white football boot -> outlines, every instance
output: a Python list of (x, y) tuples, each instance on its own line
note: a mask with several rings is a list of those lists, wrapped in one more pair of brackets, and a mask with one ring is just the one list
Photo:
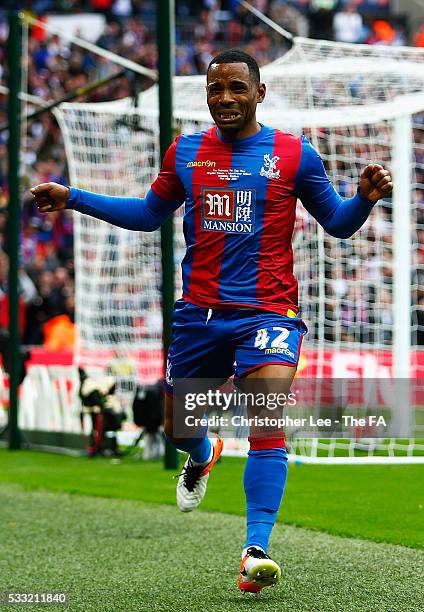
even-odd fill
[(208, 478), (211, 470), (221, 454), (223, 447), (223, 440), (219, 437), (214, 441), (211, 440), (213, 448), (213, 453), (211, 461), (205, 466), (193, 465), (190, 457), (186, 460), (179, 478), (176, 491), (177, 505), (180, 511), (185, 512), (189, 512), (195, 509), (200, 503), (204, 497), (206, 492)]
[(242, 560), (240, 568), (240, 573), (238, 579), (238, 587), (242, 592), (259, 593), (263, 588), (269, 586), (273, 588), (281, 578), (281, 570), (277, 563), (272, 560), (262, 549), (253, 546), (248, 548)]

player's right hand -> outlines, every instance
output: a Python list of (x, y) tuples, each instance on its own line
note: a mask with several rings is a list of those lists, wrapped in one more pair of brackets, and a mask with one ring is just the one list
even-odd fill
[(52, 182), (48, 183), (42, 183), (38, 185), (30, 190), (34, 197), (39, 211), (43, 213), (65, 209), (70, 193), (70, 189), (62, 185)]

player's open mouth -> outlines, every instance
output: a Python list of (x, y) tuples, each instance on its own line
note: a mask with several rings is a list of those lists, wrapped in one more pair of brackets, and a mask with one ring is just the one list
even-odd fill
[(220, 121), (224, 121), (224, 122), (237, 120), (240, 116), (240, 114), (238, 113), (230, 113), (232, 114), (226, 113), (218, 113), (218, 115), (217, 115)]

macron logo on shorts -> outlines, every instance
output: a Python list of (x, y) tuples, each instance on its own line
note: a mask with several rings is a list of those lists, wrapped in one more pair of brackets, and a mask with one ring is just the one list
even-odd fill
[(202, 227), (204, 230), (243, 234), (253, 234), (255, 226), (255, 215), (256, 193), (254, 189), (240, 189), (210, 188), (202, 187)]

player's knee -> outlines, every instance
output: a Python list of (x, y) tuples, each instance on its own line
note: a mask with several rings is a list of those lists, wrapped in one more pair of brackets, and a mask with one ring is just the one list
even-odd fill
[(173, 439), (173, 398), (165, 394), (165, 404), (164, 427), (164, 432), (167, 438), (171, 440)]
[(165, 415), (164, 424), (164, 432), (167, 437), (167, 438), (172, 439), (173, 435), (173, 421), (172, 416)]
[[(190, 448), (187, 447), (187, 441), (190, 447), (192, 444), (192, 440), (185, 438), (178, 437), (175, 435), (174, 428), (173, 414), (171, 410), (165, 410), (164, 426), (164, 430), (165, 436), (168, 441), (177, 448), (185, 451), (190, 452)], [(197, 444), (199, 439), (195, 438)]]
[(173, 416), (171, 411), (165, 410), (165, 416), (163, 424), (163, 429), (167, 438), (172, 438), (172, 436), (174, 429), (174, 421)]

